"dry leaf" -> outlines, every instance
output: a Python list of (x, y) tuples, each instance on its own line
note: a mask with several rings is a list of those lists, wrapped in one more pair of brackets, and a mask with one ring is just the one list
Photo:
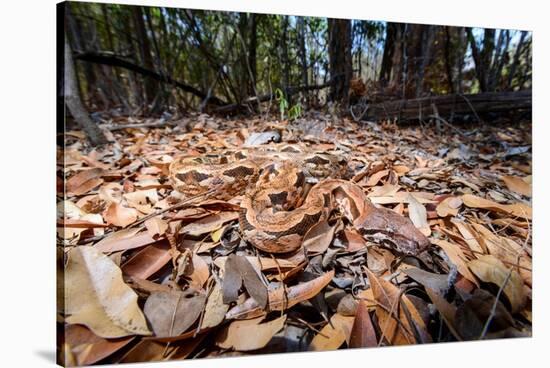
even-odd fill
[(210, 233), (220, 228), (224, 223), (238, 219), (239, 215), (238, 212), (229, 211), (225, 211), (218, 214), (210, 215), (203, 218), (199, 220), (189, 224), (183, 227), (181, 231), (188, 234), (192, 236), (198, 236), (203, 234)]
[(523, 178), (512, 176), (502, 176), (501, 178), (504, 182), (509, 190), (525, 196), (531, 197), (532, 193), (531, 183), (527, 181)]
[(75, 175), (70, 178), (66, 183), (66, 189), (70, 194), (79, 195), (85, 194), (103, 183), (103, 179), (101, 177), (104, 171), (99, 168), (93, 168), (88, 170), (82, 171)]
[(158, 217), (154, 217), (145, 221), (144, 224), (147, 230), (147, 231), (151, 237), (155, 237), (157, 235), (164, 235), (166, 231), (168, 228), (168, 223), (160, 218)]
[[(472, 272), (483, 281), (493, 283), (497, 285), (500, 288), (504, 287), (503, 292), (510, 302), (512, 313), (519, 312), (525, 303), (525, 296), (523, 288), (523, 281), (517, 272), (512, 269), (507, 268), (502, 262), (492, 255), (482, 255), (479, 258), (469, 262), (468, 265)], [(508, 278), (508, 280), (505, 286), (504, 283)], [(511, 273), (509, 279), (507, 274)]]
[(111, 259), (93, 247), (81, 246), (71, 250), (65, 270), (65, 306), (68, 317), (66, 319), (67, 323), (78, 323), (86, 325), (98, 336), (108, 338), (122, 337), (134, 334), (143, 335), (150, 335), (143, 315), (137, 304), (137, 296), (132, 289), (124, 283), (120, 269), (115, 265)]
[(454, 216), (458, 216), (458, 211), (462, 204), (462, 200), (458, 197), (448, 197), (441, 202), (437, 205), (436, 210), (437, 214), (441, 217)]
[(351, 316), (344, 316), (337, 313), (330, 318), (330, 323), (327, 323), (313, 339), (308, 350), (317, 351), (337, 350), (345, 341), (349, 342), (355, 317)]
[(283, 328), (286, 320), (286, 315), (284, 315), (270, 322), (260, 323), (263, 317), (249, 320), (233, 321), (224, 332), (217, 340), (217, 345), (224, 349), (228, 349), (232, 348), (238, 351), (247, 351), (260, 349), (267, 345), (274, 335)]
[(305, 249), (310, 253), (319, 254), (324, 253), (331, 243), (334, 236), (336, 225), (329, 225), (327, 221), (321, 221), (316, 224), (312, 227), (309, 230), (305, 235), (302, 243)]
[(432, 233), (429, 225), (427, 221), (427, 213), (425, 207), (412, 195), (410, 195), (408, 203), (409, 217), (416, 228), (420, 230), (423, 235), (428, 236)]
[(467, 265), (468, 264), (468, 260), (458, 244), (454, 244), (444, 240), (434, 240), (433, 243), (442, 248), (449, 258), (451, 262), (455, 264), (459, 273), (473, 283), (478, 286), (480, 286), (475, 276), (471, 272)]
[(157, 241), (146, 232), (137, 235), (141, 228), (130, 228), (128, 229), (124, 229), (111, 234), (97, 243), (94, 247), (102, 252), (107, 253), (125, 250), (141, 247)]
[[(273, 290), (269, 290), (268, 296), (269, 304), (269, 310), (285, 310), (303, 301), (313, 298), (331, 281), (334, 276), (334, 270), (332, 270), (310, 281), (286, 288), (280, 287)], [(230, 309), (226, 315), (227, 319), (251, 318), (263, 314), (263, 310), (253, 298), (248, 298), (246, 301)]]
[(372, 347), (377, 347), (378, 343), (375, 330), (369, 313), (369, 305), (365, 300), (360, 300), (357, 309), (351, 333), (349, 344), (349, 348)]
[(125, 227), (129, 225), (137, 220), (138, 212), (134, 208), (130, 208), (126, 207), (121, 204), (117, 203), (111, 203), (105, 211), (103, 215), (105, 219), (108, 223), (116, 226)]
[(156, 337), (171, 337), (180, 335), (193, 325), (201, 313), (205, 303), (205, 296), (190, 289), (185, 291), (157, 292), (153, 293), (148, 297), (144, 307), (144, 312), (153, 330)]
[(507, 204), (502, 204), (469, 194), (466, 194), (461, 197), (464, 203), (467, 207), (487, 209), (488, 210), (505, 213), (512, 216), (515, 216), (527, 219), (532, 219), (532, 208), (522, 203), (518, 203), (506, 205)]
[(224, 319), (229, 306), (223, 303), (222, 289), (217, 281), (206, 303), (205, 311), (201, 326), (201, 329), (218, 326)]

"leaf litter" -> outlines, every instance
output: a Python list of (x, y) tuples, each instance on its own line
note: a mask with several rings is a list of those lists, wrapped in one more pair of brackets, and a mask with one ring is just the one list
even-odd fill
[[(58, 166), (58, 179), (66, 181), (66, 193), (58, 193), (58, 246), (63, 256), (65, 306), (58, 310), (60, 327), (65, 329), (64, 354), (74, 364), (108, 363), (314, 350), (322, 350), (525, 336), (531, 336), (532, 263), (532, 188), (530, 124), (479, 126), (466, 133), (468, 137), (423, 126), (398, 127), (340, 120), (330, 129), (322, 120), (267, 122), (260, 119), (223, 119), (191, 114), (172, 126), (160, 128), (130, 128), (113, 132), (114, 141), (102, 149), (89, 150), (83, 136), (67, 135), (65, 149), (57, 152), (66, 167)], [(375, 205), (410, 218), (417, 229), (429, 237), (432, 246), (418, 256), (407, 256), (377, 245), (357, 232), (351, 224), (332, 218), (313, 227), (304, 239), (303, 250), (294, 254), (269, 254), (258, 251), (240, 238), (237, 223), (240, 197), (227, 201), (206, 201), (170, 210), (180, 200), (167, 181), (168, 165), (177, 153), (198, 154), (220, 149), (266, 144), (277, 139), (290, 143), (302, 141), (312, 149), (327, 151), (345, 148), (351, 176)], [(301, 123), (322, 127), (305, 136)], [(509, 137), (506, 148), (499, 143), (495, 130)], [(161, 215), (145, 217), (163, 209)]]

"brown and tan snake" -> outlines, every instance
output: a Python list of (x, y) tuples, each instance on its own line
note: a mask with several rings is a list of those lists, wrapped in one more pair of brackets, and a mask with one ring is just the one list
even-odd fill
[(346, 166), (342, 155), (309, 151), (304, 145), (277, 144), (256, 148), (219, 152), (192, 157), (184, 156), (174, 159), (169, 168), (169, 178), (174, 189), (188, 197), (209, 193), (209, 197), (226, 200), (243, 194), (239, 223), (245, 239), (258, 249), (271, 253), (287, 253), (299, 249), (307, 232), (316, 224), (328, 218), (333, 210), (337, 210), (366, 238), (381, 243), (402, 254), (417, 255), (429, 246), (429, 240), (415, 228), (410, 220), (388, 209), (375, 207), (359, 185), (340, 178), (345, 174)]

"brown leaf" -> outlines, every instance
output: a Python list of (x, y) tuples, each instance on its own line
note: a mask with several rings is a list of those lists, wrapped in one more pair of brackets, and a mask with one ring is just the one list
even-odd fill
[[(303, 301), (313, 298), (331, 281), (334, 276), (334, 269), (315, 279), (286, 288), (281, 287), (269, 291), (268, 295), (269, 305), (269, 310), (278, 311), (287, 309)], [(251, 318), (263, 314), (264, 311), (253, 298), (248, 298), (246, 301), (230, 309), (226, 315), (227, 319)]]
[(414, 305), (405, 295), (401, 295), (400, 290), (390, 282), (381, 278), (377, 278), (372, 272), (367, 269), (367, 275), (373, 292), (373, 296), (378, 303), (376, 310), (379, 326), (382, 332), (382, 336), (391, 345), (414, 344), (417, 336), (427, 339), (426, 327), (422, 318)]
[(324, 253), (331, 243), (334, 236), (336, 225), (329, 225), (326, 220), (319, 222), (309, 229), (309, 230), (305, 235), (302, 243), (305, 249), (310, 253), (319, 254)]
[(513, 176), (502, 176), (501, 178), (504, 182), (509, 190), (525, 196), (531, 197), (532, 193), (531, 184), (522, 178)]
[[(480, 279), (485, 282), (496, 284), (500, 288), (504, 287), (503, 290), (511, 305), (511, 309), (512, 313), (519, 312), (525, 303), (526, 298), (523, 287), (523, 282), (519, 274), (515, 271), (506, 267), (502, 262), (492, 255), (482, 255), (477, 259), (470, 261), (468, 265), (472, 272)], [(507, 276), (510, 272), (510, 277)], [(507, 281), (505, 285), (503, 283)]]
[(151, 237), (155, 237), (157, 235), (164, 235), (166, 231), (168, 228), (168, 223), (160, 218), (158, 217), (154, 217), (145, 221), (144, 224), (147, 230), (147, 231)]
[(465, 205), (472, 208), (480, 208), (498, 212), (505, 213), (512, 216), (515, 216), (527, 219), (532, 219), (532, 208), (523, 203), (507, 204), (502, 204), (476, 196), (468, 194), (462, 195), (462, 199)]
[[(238, 274), (248, 293), (258, 304), (261, 308), (265, 308), (268, 298), (267, 288), (258, 275), (252, 266), (245, 257), (234, 254), (231, 254), (228, 258), (225, 264), (225, 277), (223, 282), (224, 298), (224, 303), (228, 303), (228, 300), (232, 301), (237, 299), (235, 298), (236, 290), (240, 289), (241, 283), (236, 278), (235, 274)], [(229, 277), (226, 282), (225, 278)]]
[(117, 203), (111, 203), (105, 211), (103, 215), (107, 222), (116, 226), (125, 227), (130, 224), (137, 220), (138, 212), (134, 208), (130, 208), (126, 207), (121, 204)]
[(91, 365), (111, 355), (125, 346), (133, 340), (133, 336), (107, 340), (94, 334), (92, 331), (83, 325), (77, 324), (66, 326), (64, 331), (65, 343), (67, 344), (76, 360), (76, 364), (81, 365)]
[(81, 246), (72, 249), (69, 254), (69, 258), (65, 270), (65, 305), (68, 316), (66, 319), (67, 323), (78, 323), (86, 325), (98, 336), (108, 338), (122, 337), (135, 334), (146, 335), (150, 334), (143, 315), (137, 304), (137, 296), (133, 290), (124, 283), (120, 269), (115, 265), (111, 259), (93, 247)]
[(442, 248), (449, 258), (452, 263), (456, 265), (457, 269), (460, 274), (479, 287), (479, 284), (476, 278), (471, 272), (467, 265), (468, 261), (466, 257), (458, 244), (451, 243), (447, 241), (443, 240), (434, 240), (433, 243)]
[(129, 229), (124, 229), (111, 234), (107, 237), (95, 244), (94, 248), (102, 252), (107, 253), (137, 248), (150, 244), (157, 241), (146, 232), (137, 235), (141, 228), (131, 228)]
[(267, 345), (274, 335), (283, 328), (286, 320), (286, 314), (276, 319), (265, 323), (260, 323), (263, 317), (249, 320), (233, 321), (219, 337), (216, 342), (218, 346), (224, 349), (228, 349), (232, 348), (238, 351), (247, 351), (260, 349)]
[(121, 268), (124, 274), (129, 276), (146, 279), (158, 271), (168, 263), (172, 258), (170, 251), (170, 245), (165, 241), (150, 245), (140, 251), (124, 263)]
[(427, 221), (427, 213), (425, 207), (412, 195), (410, 195), (408, 208), (409, 212), (409, 217), (415, 226), (423, 235), (428, 236), (432, 233), (429, 225)]
[(86, 193), (103, 183), (103, 179), (101, 177), (104, 171), (99, 168), (93, 168), (88, 170), (82, 171), (75, 175), (70, 178), (66, 183), (66, 187), (67, 191), (71, 194), (77, 195), (81, 195)]
[(217, 281), (206, 303), (205, 311), (201, 326), (201, 329), (218, 326), (224, 319), (229, 306), (223, 302), (222, 289)]
[(196, 254), (192, 254), (191, 267), (186, 268), (185, 276), (191, 280), (191, 286), (197, 289), (201, 289), (210, 276), (210, 270), (208, 265), (203, 259), (203, 258)]
[(369, 313), (369, 306), (367, 302), (361, 299), (358, 304), (357, 310), (351, 333), (349, 346), (350, 348), (371, 347), (377, 347), (378, 343), (375, 330)]
[(238, 219), (240, 213), (231, 211), (232, 212), (227, 211), (216, 214), (210, 215), (198, 220), (183, 227), (181, 231), (188, 234), (192, 236), (198, 236), (203, 234), (210, 233), (220, 228), (224, 223)]
[(462, 201), (460, 197), (447, 197), (441, 202), (437, 205), (436, 210), (437, 214), (441, 217), (454, 216), (458, 216), (458, 211), (462, 205)]
[(344, 342), (349, 341), (354, 321), (354, 316), (344, 316), (337, 313), (330, 318), (330, 323), (327, 323), (313, 339), (309, 346), (309, 350), (314, 351), (318, 351), (337, 350)]
[(455, 327), (455, 321), (456, 307), (445, 300), (445, 298), (436, 290), (426, 287), (425, 290), (428, 295), (439, 312), (444, 321), (451, 332), (459, 341), (462, 340)]
[(180, 335), (188, 329), (196, 321), (204, 307), (206, 298), (203, 294), (197, 293), (191, 289), (185, 291), (159, 292), (152, 293), (147, 299), (144, 306), (144, 312), (148, 320), (151, 325), (156, 337), (171, 337)]

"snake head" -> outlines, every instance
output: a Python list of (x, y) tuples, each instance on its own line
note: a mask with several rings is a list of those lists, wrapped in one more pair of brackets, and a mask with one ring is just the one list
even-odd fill
[(383, 207), (379, 208), (372, 206), (366, 215), (361, 218), (361, 224), (355, 224), (360, 231), (370, 239), (376, 242), (385, 244), (399, 253), (409, 255), (417, 255), (425, 250), (429, 247), (430, 243), (429, 239), (417, 229), (409, 219), (393, 211)]

